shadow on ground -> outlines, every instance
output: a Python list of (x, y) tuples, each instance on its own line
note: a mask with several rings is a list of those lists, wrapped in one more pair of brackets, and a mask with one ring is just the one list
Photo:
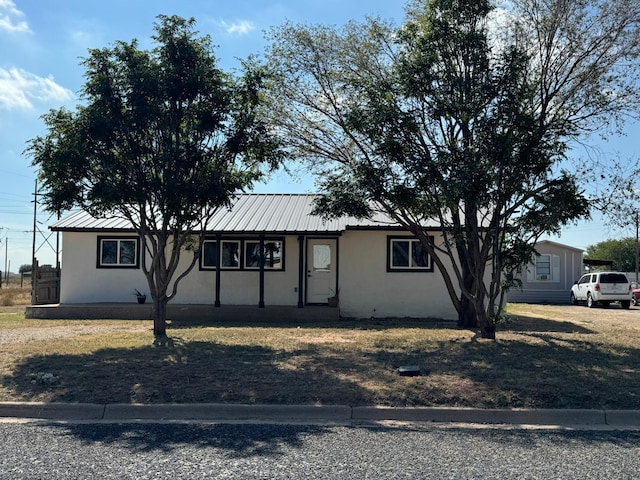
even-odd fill
[(301, 448), (306, 437), (322, 435), (330, 430), (322, 426), (305, 425), (245, 424), (212, 424), (180, 423), (176, 424), (150, 423), (140, 424), (130, 423), (120, 424), (53, 424), (60, 434), (73, 436), (87, 443), (116, 444), (133, 452), (144, 452), (157, 451), (168, 452), (186, 445), (204, 449), (209, 448), (219, 449), (226, 452), (231, 457), (237, 458), (258, 457), (276, 457), (282, 454), (282, 449)]
[[(56, 402), (123, 403), (185, 403), (202, 402), (251, 404), (256, 403), (282, 404), (287, 403), (331, 403), (335, 399), (346, 399), (355, 404), (367, 403), (370, 397), (356, 382), (341, 378), (334, 371), (290, 365), (292, 356), (308, 354), (304, 352), (288, 352), (259, 346), (239, 345), (226, 345), (214, 342), (196, 341), (183, 342), (175, 337), (170, 344), (163, 347), (147, 346), (135, 348), (104, 348), (92, 354), (54, 354), (28, 357), (14, 368), (12, 375), (0, 377), (2, 385), (20, 399)], [(323, 365), (323, 358), (317, 358), (318, 365)]]
[(566, 321), (552, 320), (540, 317), (519, 316), (517, 319), (505, 325), (501, 325), (497, 333), (498, 338), (502, 332), (534, 332), (547, 333), (551, 332), (556, 333), (568, 333), (591, 334), (596, 333), (592, 330), (570, 321)]
[[(248, 321), (240, 319), (236, 321), (217, 321), (213, 319), (181, 320), (169, 320), (170, 328), (176, 331), (198, 327), (224, 328), (251, 327), (268, 329), (273, 328), (295, 328), (299, 326), (308, 329), (314, 329), (323, 330), (328, 329), (382, 331), (400, 329), (418, 329), (423, 330), (458, 329), (455, 320), (450, 320), (426, 318), (371, 318), (369, 319), (342, 319), (335, 321), (304, 320), (300, 321)], [(579, 324), (569, 321), (553, 320), (541, 317), (519, 315), (514, 317), (509, 323), (499, 325), (497, 334), (499, 337), (502, 332), (514, 331), (518, 332), (525, 331), (576, 333), (594, 333), (593, 331)]]
[(156, 452), (165, 453), (188, 446), (203, 450), (206, 456), (210, 450), (217, 451), (231, 459), (252, 459), (276, 458), (291, 455), (291, 449), (304, 450), (312, 437), (326, 437), (327, 441), (343, 436), (344, 429), (362, 431), (360, 436), (375, 445), (380, 438), (377, 434), (394, 435), (398, 443), (407, 442), (407, 436), (427, 434), (437, 444), (443, 445), (445, 450), (452, 437), (464, 437), (483, 445), (486, 449), (500, 451), (504, 449), (537, 450), (541, 444), (556, 444), (559, 450), (597, 444), (605, 448), (612, 446), (625, 449), (636, 450), (640, 441), (640, 432), (634, 431), (603, 432), (599, 431), (500, 429), (481, 429), (464, 427), (439, 429), (432, 424), (407, 424), (392, 426), (328, 426), (316, 425), (246, 424), (123, 423), (119, 424), (51, 424), (52, 431), (61, 436), (70, 436), (86, 444), (97, 444), (119, 447), (134, 453)]
[[(358, 346), (335, 334), (326, 342), (312, 343), (296, 337), (286, 342), (286, 349), (198, 340), (183, 341), (178, 338), (165, 347), (105, 348), (90, 354), (50, 354), (25, 357), (0, 379), (5, 399), (54, 402), (123, 403), (198, 403), (367, 405), (418, 406), (446, 406), (486, 408), (575, 408), (640, 409), (640, 349), (626, 346), (611, 346), (566, 333), (543, 333), (534, 329), (517, 334), (512, 340), (484, 341), (470, 338), (468, 332), (458, 331), (434, 341), (432, 335), (421, 337), (412, 329), (399, 336), (383, 331), (370, 333)], [(398, 367), (417, 364), (423, 375), (412, 377), (399, 376)], [(241, 343), (242, 337), (228, 340)]]
[(299, 326), (307, 329), (311, 329), (378, 330), (382, 331), (403, 328), (411, 328), (432, 330), (446, 328), (456, 328), (456, 320), (451, 320), (428, 318), (394, 318), (344, 319), (328, 321), (321, 321), (308, 319), (298, 320), (254, 320), (250, 321), (240, 318), (236, 321), (219, 321), (215, 319), (203, 319), (189, 320), (175, 319), (168, 322), (171, 328), (175, 330), (186, 329), (197, 327), (228, 327), (232, 328), (237, 327), (276, 328), (295, 328)]

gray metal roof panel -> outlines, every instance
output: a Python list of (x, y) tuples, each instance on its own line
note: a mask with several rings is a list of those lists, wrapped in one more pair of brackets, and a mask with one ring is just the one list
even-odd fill
[(84, 230), (88, 231), (97, 230), (131, 230), (132, 228), (127, 220), (117, 217), (111, 217), (97, 218), (84, 211), (75, 211), (64, 217), (51, 226), (51, 230)]
[[(212, 232), (246, 233), (257, 232), (302, 233), (337, 233), (352, 228), (375, 228), (396, 227), (399, 225), (382, 214), (376, 214), (373, 219), (357, 219), (353, 217), (344, 217), (337, 219), (325, 220), (320, 216), (312, 215), (313, 201), (318, 195), (306, 194), (239, 194), (233, 201), (231, 207), (220, 207), (207, 224), (206, 230)], [(116, 231), (131, 230), (131, 226), (127, 220), (119, 217), (96, 218), (83, 211), (76, 211), (56, 222), (50, 229), (58, 231)]]

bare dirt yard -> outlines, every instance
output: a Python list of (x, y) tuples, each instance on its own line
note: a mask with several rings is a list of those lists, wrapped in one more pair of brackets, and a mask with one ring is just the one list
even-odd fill
[[(176, 403), (195, 402), (437, 406), (640, 409), (640, 308), (625, 310), (617, 306), (590, 309), (583, 306), (514, 304), (507, 306), (511, 320), (499, 327), (496, 341), (482, 340), (474, 330), (459, 329), (451, 322), (432, 320), (396, 320), (342, 321), (300, 325), (282, 323), (222, 324), (213, 320), (203, 323), (172, 323), (168, 332), (173, 342), (163, 347), (153, 347), (152, 324), (147, 320), (134, 321), (70, 320), (24, 320), (24, 306), (0, 306), (0, 401), (21, 400), (31, 401)], [(418, 365), (422, 375), (411, 377), (399, 376), (399, 366)]]

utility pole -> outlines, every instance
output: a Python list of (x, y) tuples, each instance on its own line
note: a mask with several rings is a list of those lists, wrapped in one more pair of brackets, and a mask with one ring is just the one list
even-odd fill
[[(56, 261), (55, 268), (59, 269), (60, 267), (60, 232), (56, 230)], [(59, 221), (61, 217), (61, 215), (59, 211), (57, 215), (57, 220)]]
[(36, 234), (37, 226), (36, 222), (37, 220), (37, 207), (38, 201), (37, 197), (38, 193), (38, 184), (37, 179), (35, 180), (34, 197), (33, 223), (32, 252), (32, 272), (34, 271), (35, 267), (36, 238)]
[[(36, 178), (34, 189), (33, 209), (32, 248), (32, 273), (31, 277), (32, 287), (32, 304), (35, 305), (37, 300), (36, 295), (38, 288), (38, 263), (36, 255), (42, 246), (48, 245), (55, 253), (55, 269), (57, 269), (59, 279), (60, 254), (60, 241), (59, 232), (56, 232), (56, 238), (55, 245), (50, 239), (53, 234), (44, 232), (38, 227), (38, 218), (39, 196), (44, 195), (39, 192), (38, 180)], [(38, 236), (41, 236), (39, 246), (38, 243)], [(50, 215), (47, 221), (51, 219)]]
[(9, 237), (5, 238), (5, 284), (9, 285), (8, 284), (8, 272), (9, 268), (8, 259), (8, 238)]
[(640, 261), (640, 218), (638, 218), (638, 212), (636, 212), (636, 215), (634, 219), (636, 226), (636, 283), (638, 283), (638, 272), (640, 269), (640, 265), (638, 265)]
[(36, 270), (36, 261), (35, 257), (36, 251), (36, 234), (37, 224), (38, 184), (37, 179), (35, 180), (34, 197), (33, 228), (32, 253), (31, 280), (31, 304), (34, 305), (36, 304)]

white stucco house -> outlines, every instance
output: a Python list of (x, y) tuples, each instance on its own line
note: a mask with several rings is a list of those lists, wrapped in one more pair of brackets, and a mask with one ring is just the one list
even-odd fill
[[(301, 309), (319, 306), (329, 306), (331, 297), (339, 296), (339, 315), (346, 318), (403, 317), (456, 319), (457, 315), (446, 292), (442, 276), (413, 236), (385, 217), (363, 220), (348, 217), (327, 221), (311, 214), (314, 196), (301, 194), (244, 194), (238, 196), (230, 208), (221, 208), (207, 226), (206, 238), (197, 267), (181, 281), (176, 298), (170, 304), (211, 306), (212, 310), (218, 307), (249, 305), (259, 307), (279, 306)], [(103, 303), (136, 303), (132, 290), (149, 291), (142, 271), (140, 240), (123, 219), (95, 218), (79, 210), (58, 221), (51, 228), (62, 235), (60, 305)], [(437, 225), (425, 225), (425, 230), (436, 237), (440, 235)], [(261, 269), (261, 250), (267, 259)], [(185, 252), (182, 261), (187, 264), (190, 254)]]
[(575, 281), (580, 278), (584, 270), (583, 257), (584, 251), (580, 249), (548, 240), (541, 240), (536, 243), (535, 249), (537, 253), (529, 264), (524, 266), (519, 275), (522, 284), (521, 288), (515, 287), (508, 292), (508, 302), (534, 303), (565, 304), (569, 302), (570, 289)]

